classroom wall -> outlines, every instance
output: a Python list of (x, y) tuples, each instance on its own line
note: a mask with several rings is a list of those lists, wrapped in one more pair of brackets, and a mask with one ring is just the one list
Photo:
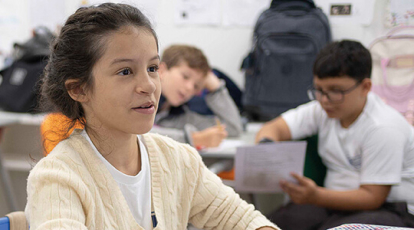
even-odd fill
[[(217, 26), (193, 25), (180, 26), (175, 24), (174, 15), (178, 0), (159, 0), (155, 2), (155, 9), (150, 10), (154, 17), (155, 27), (159, 37), (160, 47), (160, 52), (169, 45), (175, 43), (183, 43), (195, 45), (203, 49), (205, 53), (208, 57), (212, 66), (220, 69), (229, 75), (240, 87), (244, 88), (244, 80), (243, 73), (239, 70), (242, 59), (248, 53), (251, 46), (252, 26), (232, 26), (232, 27), (221, 25)], [(0, 48), (5, 54), (9, 53), (14, 41), (26, 41), (30, 36), (30, 22), (31, 18), (29, 7), (48, 3), (40, 9), (46, 12), (51, 12), (50, 17), (58, 18), (62, 16), (62, 21), (79, 7), (83, 1), (65, 0), (64, 9), (57, 7), (56, 2), (43, 0), (0, 0), (0, 15), (7, 13), (5, 10), (16, 8), (19, 16), (9, 17), (0, 17), (0, 35)], [(385, 14), (385, 10), (388, 0), (363, 0), (373, 2), (373, 6), (374, 16), (371, 24), (367, 25), (362, 25), (359, 23), (337, 24), (332, 24), (333, 39), (337, 40), (346, 38), (358, 40), (368, 46), (373, 39), (386, 33), (389, 29), (384, 26)], [(317, 5), (325, 4), (330, 1), (339, 2), (336, 0), (315, 0)], [(140, 0), (126, 0), (136, 5), (140, 5)], [(4, 27), (5, 19), (11, 22), (12, 26)], [(45, 22), (48, 14), (43, 14)], [(227, 0), (219, 0), (222, 4)], [(271, 0), (261, 0), (261, 2), (267, 1)], [(0, 64), (2, 57), (0, 54)], [(100, 2), (98, 1), (88, 1), (91, 2)]]
[[(244, 56), (248, 53), (251, 46), (252, 27), (236, 27), (230, 28), (222, 26), (221, 27), (179, 26), (174, 26), (173, 16), (174, 0), (162, 0), (159, 10), (158, 24), (156, 29), (159, 36), (161, 49), (173, 43), (187, 43), (195, 45), (203, 49), (210, 61), (212, 66), (219, 68), (229, 75), (239, 86), (244, 87), (244, 78), (243, 74), (239, 69)], [(333, 40), (344, 39), (353, 39), (361, 41), (364, 45), (368, 46), (373, 39), (386, 33), (389, 29), (384, 26), (385, 8), (387, 0), (375, 0), (374, 9), (374, 15), (371, 26), (364, 26), (359, 24), (337, 25), (332, 25)], [(318, 0), (314, 1), (318, 4)]]

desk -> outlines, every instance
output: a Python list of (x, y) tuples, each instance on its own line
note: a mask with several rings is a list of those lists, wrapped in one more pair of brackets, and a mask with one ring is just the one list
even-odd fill
[[(238, 147), (233, 146), (233, 147), (227, 145), (223, 148), (219, 148), (207, 149), (199, 151), (202, 158), (204, 162), (213, 173), (217, 174), (223, 171), (227, 171), (232, 169), (237, 148)], [(256, 208), (264, 213), (269, 213), (278, 207), (285, 203), (286, 199), (285, 194), (281, 193), (269, 194), (261, 194), (246, 193), (240, 194), (242, 198), (251, 203), (255, 205)], [(232, 138), (226, 139), (235, 144), (239, 144), (239, 146), (254, 145), (256, 134), (260, 130), (264, 123), (248, 123), (245, 130), (239, 138)], [(223, 183), (231, 187), (235, 188), (235, 181), (231, 180), (223, 180)]]
[[(4, 152), (0, 148), (0, 168), (1, 180), (4, 193), (6, 197), (6, 200), (11, 211), (17, 211), (17, 203), (15, 195), (12, 188), (12, 185), (9, 173), (9, 170), (29, 171), (32, 168), (26, 157), (25, 159), (22, 158), (14, 157), (14, 155), (19, 155), (14, 153), (8, 154), (12, 157), (6, 160)], [(40, 114), (32, 115), (34, 114), (16, 113), (0, 111), (0, 137), (1, 139), (4, 133), (4, 128), (9, 126), (16, 125), (32, 125), (39, 126), (43, 120), (46, 114)]]
[[(254, 145), (254, 142), (256, 134), (260, 129), (264, 123), (248, 123), (245, 130), (240, 137), (236, 138), (229, 138), (223, 141), (219, 147), (215, 148), (210, 148), (199, 151), (200, 155), (208, 166), (208, 167), (213, 173), (217, 174), (221, 172), (231, 170), (233, 166), (234, 162), (234, 158), (236, 153), (237, 147), (249, 145)], [(230, 182), (226, 183), (226, 184), (230, 185)]]
[(236, 138), (229, 138), (223, 141), (223, 142), (219, 147), (215, 148), (210, 148), (198, 151), (203, 158), (209, 158), (230, 159), (234, 159), (237, 147), (249, 145), (254, 145), (256, 133), (261, 129), (263, 123), (248, 123), (245, 130), (240, 137)]

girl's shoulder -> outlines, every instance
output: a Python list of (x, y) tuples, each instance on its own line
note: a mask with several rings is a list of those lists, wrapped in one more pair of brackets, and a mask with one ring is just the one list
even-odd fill
[(34, 170), (38, 170), (44, 168), (48, 168), (53, 167), (51, 168), (61, 167), (65, 165), (69, 167), (73, 166), (77, 167), (82, 164), (82, 159), (78, 152), (73, 149), (70, 144), (68, 140), (64, 140), (54, 147), (54, 148), (47, 156), (42, 158), (39, 162), (38, 161), (33, 169)]

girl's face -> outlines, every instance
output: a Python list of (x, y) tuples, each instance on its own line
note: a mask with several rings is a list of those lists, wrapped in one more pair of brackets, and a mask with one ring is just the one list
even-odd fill
[(147, 132), (152, 128), (161, 92), (160, 81), (158, 74), (159, 58), (156, 41), (152, 34), (144, 29), (131, 26), (127, 26), (118, 31), (111, 34), (104, 38), (105, 44), (103, 56), (97, 61), (92, 70), (93, 78), (93, 84), (92, 89), (85, 92), (85, 101), (83, 105), (87, 122), (92, 127), (101, 131), (107, 131), (113, 135), (132, 134), (142, 134)]

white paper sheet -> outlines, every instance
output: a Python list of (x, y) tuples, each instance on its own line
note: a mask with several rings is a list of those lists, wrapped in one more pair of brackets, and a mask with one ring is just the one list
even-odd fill
[(14, 42), (21, 42), (30, 37), (30, 31), (25, 31), (29, 22), (27, 2), (26, 0), (0, 0), (0, 51), (5, 55), (9, 55), (12, 49)]
[(101, 4), (107, 2), (119, 3), (128, 4), (138, 8), (145, 16), (149, 18), (149, 19), (153, 25), (156, 25), (156, 21), (158, 5), (158, 0), (80, 0), (80, 6), (85, 6)]
[(178, 0), (175, 11), (175, 23), (178, 25), (220, 25), (221, 23), (220, 0)]
[(38, 26), (45, 26), (49, 28), (54, 33), (59, 27), (63, 25), (66, 19), (65, 10), (65, 1), (56, 0), (52, 1), (48, 0), (30, 0), (30, 8), (29, 6), (30, 12), (30, 28), (34, 28)]
[(247, 144), (241, 140), (225, 139), (224, 139), (218, 147), (212, 148), (208, 148), (202, 151), (205, 151), (203, 152), (216, 153), (229, 153), (231, 152), (236, 153), (236, 148)]
[(268, 8), (269, 8), (271, 0), (223, 0), (223, 26), (249, 26), (253, 27), (255, 24), (261, 12)]
[(279, 181), (282, 179), (294, 182), (296, 181), (289, 175), (292, 171), (302, 176), (307, 142), (305, 141), (288, 141), (286, 142), (282, 142), (262, 144), (253, 146), (246, 146), (237, 148), (235, 159), (235, 191), (242, 192), (271, 193), (280, 192), (282, 191), (279, 185)]

